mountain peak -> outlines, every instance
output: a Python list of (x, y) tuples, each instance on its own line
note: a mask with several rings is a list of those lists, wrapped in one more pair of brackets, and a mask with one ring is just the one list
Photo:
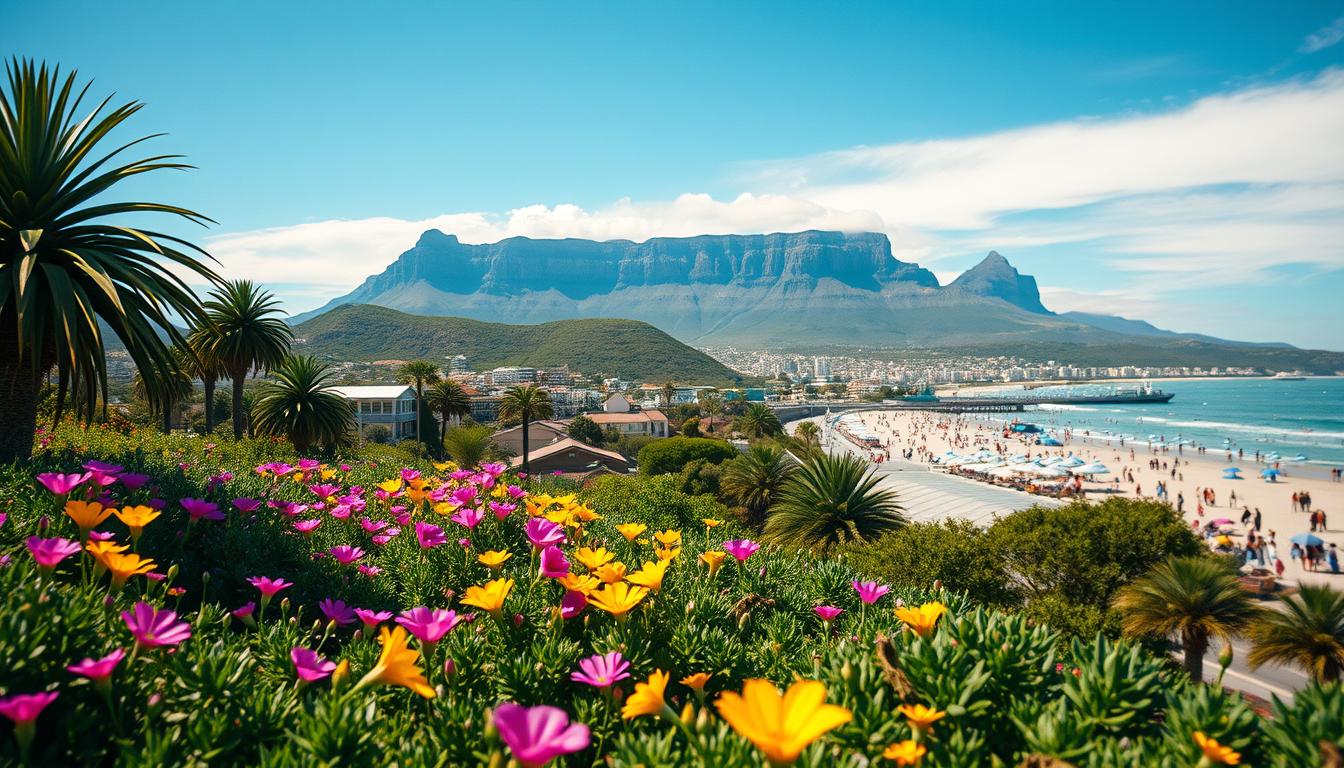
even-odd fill
[(1038, 287), (1033, 276), (1020, 274), (1005, 257), (992, 249), (978, 264), (965, 272), (953, 281), (949, 287), (980, 296), (1000, 299), (1033, 313), (1042, 314), (1051, 314), (1041, 303)]

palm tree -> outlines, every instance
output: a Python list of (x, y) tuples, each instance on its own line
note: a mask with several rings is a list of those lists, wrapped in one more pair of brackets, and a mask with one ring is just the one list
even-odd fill
[(707, 393), (699, 396), (699, 408), (702, 414), (709, 419), (709, 427), (707, 431), (714, 432), (714, 420), (724, 412), (724, 402), (721, 396), (716, 393)]
[(159, 371), (153, 380), (154, 385), (147, 385), (146, 379), (138, 372), (133, 376), (131, 386), (133, 397), (144, 400), (148, 403), (151, 413), (158, 413), (162, 419), (162, 430), (166, 435), (171, 432), (174, 414), (177, 404), (190, 398), (194, 391), (192, 379), (186, 371), (191, 361), (191, 354), (179, 354), (179, 366), (172, 369)]
[(767, 443), (758, 443), (749, 447), (748, 451), (730, 461), (726, 466), (720, 478), (721, 489), (743, 505), (746, 511), (746, 521), (753, 527), (759, 529), (771, 504), (776, 500), (781, 489), (789, 477), (797, 468), (796, 462), (780, 447)]
[(354, 411), (353, 404), (334, 390), (330, 369), (311, 356), (289, 356), (272, 371), (274, 380), (263, 385), (254, 400), (252, 407), (252, 425), (257, 434), (286, 436), (301, 456), (316, 444), (327, 450), (350, 444)]
[(113, 195), (122, 180), (161, 169), (189, 169), (170, 154), (112, 164), (118, 153), (153, 136), (140, 138), (102, 155), (99, 144), (142, 107), (135, 101), (103, 113), (107, 99), (85, 115), (78, 114), (88, 86), (78, 90), (74, 71), (62, 79), (59, 70), (16, 58), (7, 64), (8, 94), (0, 90), (0, 464), (26, 459), (31, 453), (41, 383), (54, 365), (57, 420), (70, 402), (78, 416), (90, 420), (107, 390), (104, 339), (105, 327), (118, 337), (152, 389), (162, 373), (174, 370), (172, 347), (183, 342), (173, 317), (192, 321), (203, 317), (198, 299), (174, 270), (184, 270), (211, 281), (219, 279), (201, 260), (205, 252), (183, 239), (106, 220), (130, 213), (164, 213), (203, 225), (212, 220), (189, 210), (163, 203), (118, 201)]
[(520, 419), (522, 431), (522, 471), (529, 474), (529, 423), (534, 420), (550, 418), (553, 413), (553, 406), (548, 392), (533, 385), (515, 386), (504, 394), (499, 407), (499, 417), (505, 420)]
[(1184, 654), (1183, 666), (1193, 681), (1203, 682), (1203, 662), (1211, 636), (1229, 640), (1260, 615), (1260, 610), (1240, 585), (1235, 572), (1223, 563), (1209, 557), (1186, 557), (1168, 559), (1117, 592), (1112, 605), (1122, 614), (1122, 629), (1129, 636), (1168, 637), (1178, 634)]
[(441, 433), (447, 435), (449, 421), (454, 418), (463, 418), (471, 414), (470, 398), (464, 389), (457, 381), (450, 379), (445, 379), (434, 384), (427, 395), (426, 403), (432, 413), (437, 413), (441, 420)]
[(205, 432), (212, 435), (215, 427), (214, 414), (214, 400), (216, 385), (222, 374), (221, 367), (212, 349), (213, 332), (206, 326), (196, 326), (189, 331), (186, 341), (191, 354), (187, 358), (187, 371), (202, 382), (205, 407)]
[(1302, 584), (1298, 593), (1282, 600), (1283, 611), (1266, 611), (1263, 619), (1251, 627), (1250, 634), (1253, 644), (1248, 659), (1253, 669), (1269, 661), (1300, 666), (1322, 683), (1331, 683), (1344, 678), (1344, 593), (1327, 587)]
[(764, 539), (776, 543), (824, 551), (844, 543), (871, 540), (904, 526), (907, 521), (893, 491), (877, 488), (880, 479), (862, 459), (849, 455), (835, 456), (821, 454), (810, 458), (784, 483), (775, 502), (769, 509), (764, 530)]
[(813, 449), (819, 446), (819, 441), (820, 429), (817, 423), (812, 421), (804, 421), (798, 425), (795, 431), (795, 436), (803, 445), (809, 449)]
[(403, 364), (398, 371), (398, 380), (415, 388), (417, 409), (416, 418), (417, 424), (416, 437), (423, 444), (429, 443), (421, 432), (423, 425), (423, 420), (426, 416), (424, 397), (424, 387), (439, 381), (440, 375), (438, 367), (432, 362), (427, 360), (415, 360)]
[(736, 430), (753, 438), (759, 438), (779, 435), (784, 431), (778, 416), (765, 403), (749, 403), (745, 412), (736, 419)]
[(492, 445), (490, 438), (493, 432), (490, 427), (482, 425), (463, 425), (447, 430), (444, 436), (444, 444), (446, 452), (461, 468), (472, 468), (478, 466), (484, 461), (491, 451)]
[(204, 305), (208, 313), (210, 338), (207, 347), (212, 357), (232, 381), (232, 420), (235, 440), (243, 436), (246, 413), (243, 400), (243, 386), (249, 371), (268, 371), (286, 362), (293, 336), (291, 329), (279, 316), (278, 302), (271, 293), (246, 280), (226, 281), (210, 294), (210, 299)]
[(661, 394), (664, 407), (670, 407), (674, 398), (676, 389), (675, 385), (670, 381), (666, 381), (661, 388)]

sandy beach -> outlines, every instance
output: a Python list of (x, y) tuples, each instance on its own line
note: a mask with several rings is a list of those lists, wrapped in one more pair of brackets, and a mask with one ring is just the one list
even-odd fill
[[(1119, 443), (1081, 433), (1057, 433), (1061, 447), (1034, 445), (1036, 435), (1004, 435), (1004, 428), (1012, 418), (988, 418), (929, 412), (869, 411), (855, 414), (867, 430), (877, 435), (883, 446), (871, 452), (874, 458), (889, 457), (933, 466), (948, 451), (963, 455), (985, 449), (1005, 459), (1024, 454), (1034, 459), (1043, 456), (1077, 456), (1086, 461), (1103, 463), (1111, 472), (1082, 483), (1082, 494), (1091, 501), (1116, 496), (1156, 499), (1158, 482), (1166, 484), (1166, 501), (1174, 507), (1181, 506), (1184, 520), (1201, 528), (1211, 521), (1226, 518), (1234, 522), (1230, 535), (1233, 545), (1245, 543), (1252, 522), (1242, 525), (1244, 511), (1260, 512), (1260, 535), (1273, 543), (1266, 550), (1268, 568), (1274, 568), (1273, 554), (1284, 563), (1283, 581), (1291, 583), (1298, 580), (1344, 586), (1344, 574), (1331, 574), (1327, 563), (1314, 573), (1290, 556), (1290, 537), (1310, 531), (1309, 514), (1293, 506), (1292, 494), (1306, 492), (1311, 497), (1311, 509), (1326, 513), (1326, 529), (1315, 532), (1326, 544), (1336, 543), (1344, 556), (1344, 485), (1312, 471), (1311, 476), (1300, 475), (1292, 464), (1282, 464), (1278, 482), (1267, 482), (1259, 476), (1265, 466), (1249, 459), (1227, 461), (1221, 453), (1198, 454), (1193, 448), (1150, 448), (1146, 443)], [(1224, 478), (1224, 469), (1238, 467), (1243, 480)], [(1212, 501), (1204, 501), (1205, 488), (1213, 491)]]

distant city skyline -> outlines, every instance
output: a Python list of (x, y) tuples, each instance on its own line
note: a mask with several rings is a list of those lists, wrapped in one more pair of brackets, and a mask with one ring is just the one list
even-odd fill
[(1038, 280), (1046, 307), (1124, 315), (1178, 331), (1344, 350), (1344, 98), (1344, 15), (1338, 5), (1305, 2), (1098, 6), (1049, 3), (932, 5), (763, 3), (648, 5), (426, 4), (394, 18), (353, 3), (298, 5), (52, 2), (8, 5), (0, 12), (0, 50), (74, 68), (95, 81), (89, 97), (147, 102), (130, 124), (136, 134), (167, 131), (150, 149), (184, 154), (199, 170), (136, 182), (135, 193), (195, 208), (220, 223), (208, 230), (172, 230), (198, 240), (220, 260), (227, 275), (263, 280), (293, 313), (312, 309), (381, 270), (430, 226), (478, 243), (516, 235), (602, 239), (832, 229), (881, 231), (891, 238), (896, 258), (926, 265), (945, 283), (994, 249)]

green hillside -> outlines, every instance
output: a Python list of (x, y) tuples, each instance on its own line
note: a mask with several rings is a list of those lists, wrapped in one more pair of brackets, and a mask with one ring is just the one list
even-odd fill
[(531, 325), (513, 325), (450, 317), (435, 317), (412, 315), (373, 305), (343, 305), (295, 326), (295, 336), (306, 341), (296, 350), (332, 359), (360, 361), (425, 358), (437, 361), (463, 353), (475, 371), (514, 364), (547, 367), (568, 364), (572, 371), (645, 381), (720, 384), (731, 382), (738, 374), (703, 353), (685, 345), (647, 323), (621, 319), (574, 319)]

